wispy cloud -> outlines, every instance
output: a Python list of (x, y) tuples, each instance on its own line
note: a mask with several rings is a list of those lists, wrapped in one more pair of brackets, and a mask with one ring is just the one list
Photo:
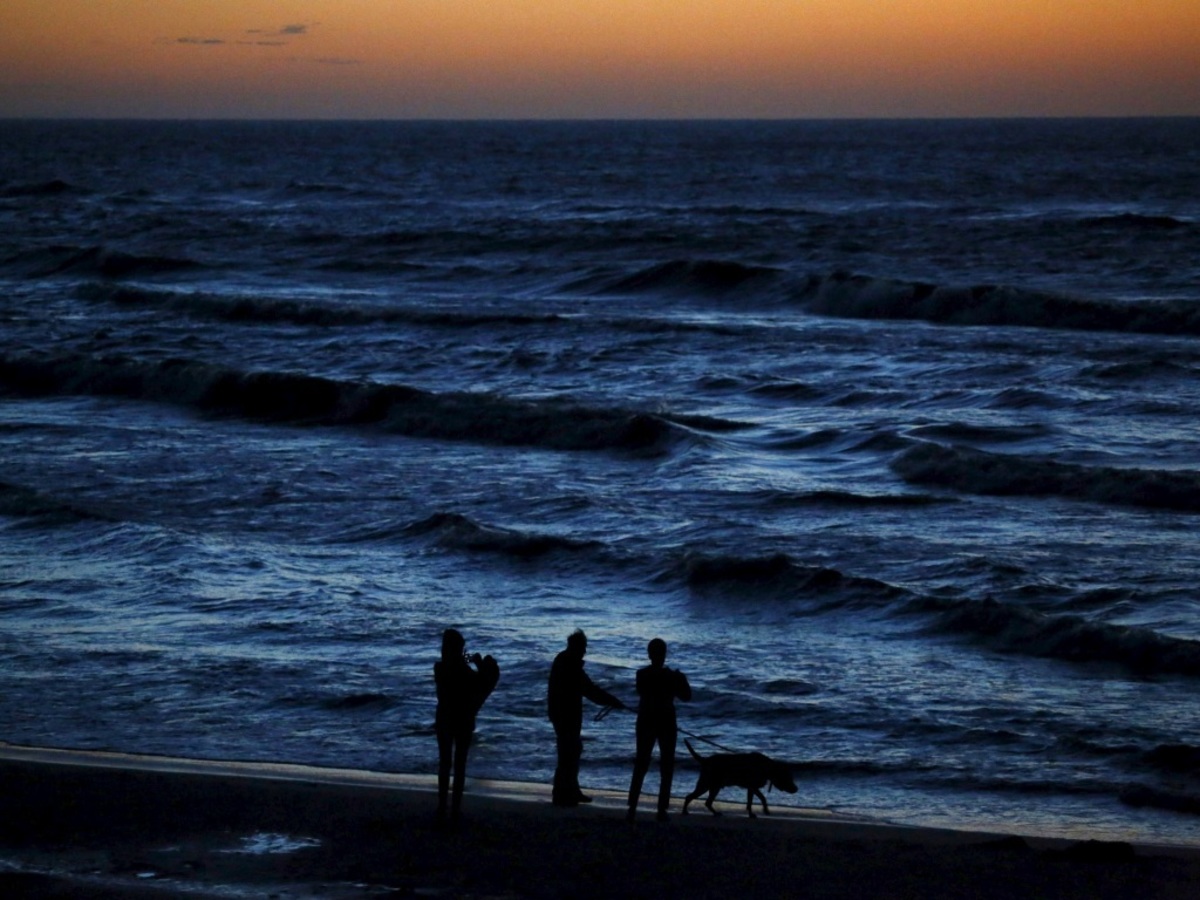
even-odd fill
[(283, 37), (302, 37), (309, 34), (310, 29), (314, 27), (316, 23), (301, 23), (299, 24), (288, 24), (276, 29), (247, 29), (245, 33), (262, 37), (272, 38)]
[(317, 23), (294, 23), (271, 29), (261, 28), (246, 29), (240, 34), (254, 36), (253, 41), (240, 37), (235, 38), (219, 37), (195, 37), (189, 36), (170, 39), (160, 39), (160, 43), (171, 43), (198, 46), (216, 46), (227, 45), (273, 47), (287, 46), (295, 40), (308, 37)]

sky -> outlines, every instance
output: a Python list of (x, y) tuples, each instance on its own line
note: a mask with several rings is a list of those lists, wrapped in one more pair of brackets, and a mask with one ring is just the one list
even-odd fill
[(0, 117), (303, 118), (741, 118), (1200, 115), (1200, 0), (0, 0)]

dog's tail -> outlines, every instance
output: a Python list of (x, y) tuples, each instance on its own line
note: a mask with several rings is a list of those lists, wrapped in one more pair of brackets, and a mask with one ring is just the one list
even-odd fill
[(703, 759), (696, 751), (689, 741), (685, 737), (684, 742), (692, 756), (698, 761), (702, 761)]

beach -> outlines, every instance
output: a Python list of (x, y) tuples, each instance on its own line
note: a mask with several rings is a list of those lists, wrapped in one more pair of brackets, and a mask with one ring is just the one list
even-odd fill
[(551, 806), (549, 785), (470, 781), (460, 823), (438, 821), (431, 777), (283, 765), (224, 763), (106, 753), (38, 749), (4, 745), (0, 752), (0, 892), (6, 897), (359, 897), (392, 896), (540, 898), (565, 897), (968, 897), (1191, 898), (1200, 879), (1200, 849), (1036, 838), (894, 825), (790, 808), (750, 820), (733, 789), (723, 792), (724, 814), (715, 818), (702, 809), (682, 817), (678, 790), (669, 822), (658, 823), (646, 805), (633, 825), (627, 824), (618, 792), (599, 792), (591, 806), (563, 810)]

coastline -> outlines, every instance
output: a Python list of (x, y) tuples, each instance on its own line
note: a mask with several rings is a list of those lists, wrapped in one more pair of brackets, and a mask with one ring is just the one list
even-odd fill
[(593, 805), (565, 810), (551, 806), (549, 785), (473, 780), (468, 783), (463, 822), (450, 824), (436, 820), (433, 777), (279, 764), (210, 761), (0, 745), (0, 888), (6, 897), (429, 896), (452, 897), (724, 897), (732, 895), (830, 897), (1192, 897), (1200, 877), (1200, 848), (1067, 840), (905, 826), (788, 807), (751, 821), (729, 789), (722, 818), (698, 810), (658, 824), (646, 805), (633, 827), (624, 822), (623, 798), (616, 792), (598, 792)]

